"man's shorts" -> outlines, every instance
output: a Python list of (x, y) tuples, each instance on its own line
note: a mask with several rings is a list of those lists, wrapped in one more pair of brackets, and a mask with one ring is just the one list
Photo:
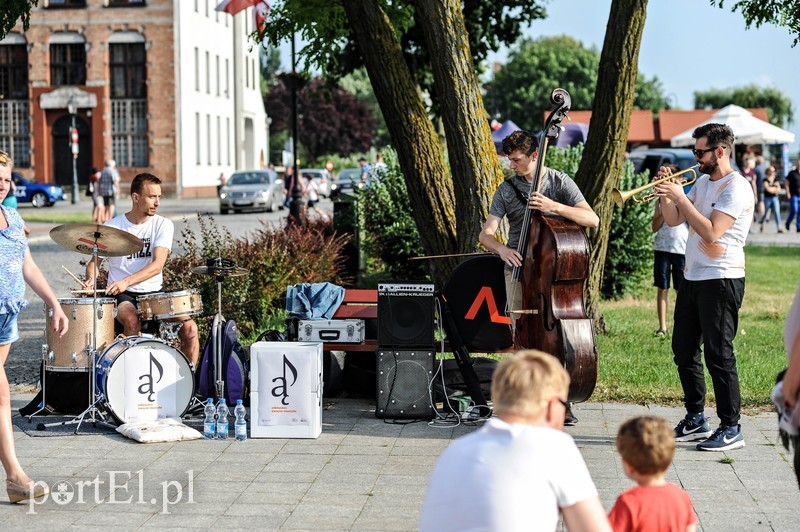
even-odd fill
[(103, 196), (103, 205), (106, 206), (111, 206), (115, 205), (115, 199), (114, 195), (109, 195), (111, 196)]
[(660, 251), (655, 251), (654, 266), (654, 286), (663, 289), (670, 289), (670, 270), (672, 275), (672, 283), (676, 291), (679, 290), (684, 278), (685, 260), (685, 255)]
[(18, 334), (17, 319), (18, 313), (4, 313), (0, 315), (0, 346), (11, 344), (20, 338)]

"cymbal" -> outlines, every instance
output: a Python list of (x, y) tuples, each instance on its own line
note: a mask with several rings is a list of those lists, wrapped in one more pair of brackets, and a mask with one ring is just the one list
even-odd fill
[(203, 275), (229, 277), (236, 277), (248, 275), (249, 270), (241, 267), (223, 268), (210, 268), (206, 266), (198, 266), (192, 268), (192, 272), (198, 274)]
[(98, 256), (105, 257), (114, 257), (131, 255), (144, 247), (142, 240), (127, 232), (113, 227), (95, 224), (79, 224), (63, 224), (52, 229), (49, 234), (52, 240), (63, 247), (83, 254), (92, 255), (95, 242), (98, 249)]

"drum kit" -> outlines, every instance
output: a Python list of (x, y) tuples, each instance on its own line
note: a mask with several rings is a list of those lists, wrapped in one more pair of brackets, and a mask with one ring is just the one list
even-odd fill
[[(203, 310), (202, 300), (195, 289), (144, 295), (137, 298), (139, 316), (143, 322), (154, 321), (159, 323), (159, 336), (149, 335), (115, 337), (116, 298), (100, 296), (106, 293), (95, 285), (92, 289), (70, 290), (75, 297), (58, 300), (69, 321), (68, 331), (61, 338), (53, 329), (53, 309), (45, 305), (46, 332), (43, 346), (42, 397), (40, 408), (28, 416), (29, 421), (46, 409), (53, 410), (48, 404), (46, 381), (68, 375), (86, 374), (89, 378), (88, 401), (80, 406), (86, 408), (70, 420), (47, 424), (39, 423), (36, 429), (43, 430), (51, 426), (77, 424), (75, 434), (87, 420), (113, 428), (112, 422), (118, 424), (134, 421), (183, 416), (196, 400), (192, 364), (178, 348), (177, 332), (187, 318), (201, 314)], [(98, 257), (115, 257), (131, 255), (143, 248), (143, 242), (129, 233), (109, 226), (90, 224), (65, 224), (50, 230), (50, 236), (59, 245), (82, 254), (90, 255), (97, 273)], [(193, 273), (215, 276), (219, 287), (219, 310), (215, 319), (211, 337), (221, 339), (217, 324), (223, 321), (221, 310), (221, 282), (227, 277), (245, 275), (247, 271), (224, 259), (209, 259), (206, 266), (194, 268)], [(78, 283), (83, 284), (79, 278), (64, 268)], [(219, 356), (219, 349), (215, 349), (214, 357)]]

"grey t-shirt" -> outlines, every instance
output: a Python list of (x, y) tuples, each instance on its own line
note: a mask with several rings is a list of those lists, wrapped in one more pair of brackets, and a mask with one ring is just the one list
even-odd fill
[[(523, 204), (512, 183), (527, 197), (531, 185), (521, 176), (516, 175), (499, 185), (493, 198), (489, 213), (499, 218), (508, 217), (509, 225), (509, 233), (508, 246), (513, 249), (517, 249), (527, 204)], [(566, 174), (550, 168), (546, 168), (541, 185), (540, 191), (545, 197), (562, 204), (572, 207), (585, 200), (583, 195), (573, 180)]]

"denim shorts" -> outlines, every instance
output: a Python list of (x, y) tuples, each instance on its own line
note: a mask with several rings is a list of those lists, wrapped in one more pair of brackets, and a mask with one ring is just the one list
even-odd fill
[(663, 289), (670, 289), (670, 273), (672, 277), (672, 284), (675, 290), (679, 290), (684, 278), (683, 274), (685, 266), (685, 255), (659, 251), (655, 251), (654, 266), (654, 286)]
[(0, 315), (0, 345), (7, 345), (12, 343), (19, 339), (17, 320), (18, 313), (4, 313)]

